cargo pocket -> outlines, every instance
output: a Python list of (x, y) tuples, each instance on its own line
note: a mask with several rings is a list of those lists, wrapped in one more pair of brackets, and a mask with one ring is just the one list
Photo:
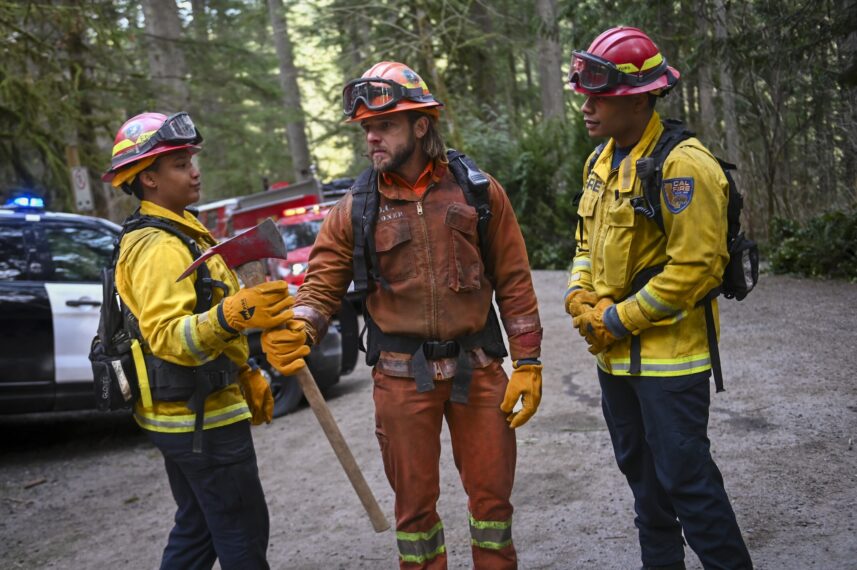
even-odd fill
[(375, 231), (375, 246), (378, 257), (379, 269), (382, 276), (389, 282), (402, 281), (414, 277), (416, 273), (414, 260), (411, 249), (408, 245), (412, 238), (408, 222), (404, 218), (378, 224)]
[(625, 286), (627, 278), (630, 252), (633, 239), (635, 220), (635, 213), (628, 200), (621, 200), (613, 204), (607, 214), (606, 222), (608, 226), (603, 247), (603, 261), (601, 265), (604, 281), (607, 286), (620, 288)]
[(481, 288), (481, 279), (483, 272), (483, 266), (478, 245), (477, 226), (477, 214), (475, 208), (459, 203), (453, 203), (448, 206), (445, 221), (450, 230), (449, 287), (455, 292), (477, 290)]

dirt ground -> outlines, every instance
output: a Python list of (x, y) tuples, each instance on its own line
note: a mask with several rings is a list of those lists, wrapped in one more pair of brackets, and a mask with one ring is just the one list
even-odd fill
[[(711, 446), (758, 569), (857, 569), (857, 452), (852, 441), (857, 434), (857, 330), (854, 313), (857, 302), (857, 285), (764, 275), (758, 290), (743, 302), (723, 301), (721, 350), (727, 392), (712, 396), (710, 428)], [(0, 417), (0, 568), (156, 568), (175, 512), (160, 457), (127, 415), (81, 414)], [(516, 507), (514, 535), (522, 569), (630, 569), (640, 567), (630, 492), (615, 465), (601, 410), (594, 363), (558, 303), (566, 281), (562, 272), (536, 272), (536, 283), (544, 328), (544, 397), (538, 415), (517, 432), (519, 454), (514, 501)], [(375, 533), (309, 409), (305, 407), (253, 432), (271, 518), (269, 558), (273, 569), (396, 569), (394, 533)], [(388, 518), (392, 519), (393, 497), (385, 478), (374, 432), (371, 379), (367, 367), (360, 367), (330, 392), (328, 403)], [(445, 523), (450, 569), (470, 568), (466, 504), (445, 434), (440, 511)], [(688, 568), (702, 568), (691, 551), (687, 551)]]

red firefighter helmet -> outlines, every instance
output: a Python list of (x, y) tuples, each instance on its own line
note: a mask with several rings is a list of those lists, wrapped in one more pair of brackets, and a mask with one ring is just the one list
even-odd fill
[(181, 112), (169, 116), (159, 113), (143, 113), (135, 116), (124, 123), (117, 133), (112, 152), (111, 166), (102, 176), (103, 182), (111, 182), (118, 172), (124, 168), (145, 158), (182, 149), (189, 149), (193, 154), (201, 150), (199, 144), (204, 140), (187, 113)]
[(658, 95), (663, 95), (677, 83), (681, 73), (669, 65), (657, 46), (643, 31), (632, 27), (616, 27), (601, 33), (591, 44), (587, 51), (573, 51), (568, 81), (570, 85), (576, 92), (588, 95), (618, 96), (659, 91)]
[(343, 87), (343, 112), (348, 118), (345, 122), (353, 122), (372, 117), (408, 110), (419, 110), (438, 117), (438, 108), (443, 106), (430, 92), (425, 81), (408, 66), (397, 62), (381, 61), (365, 72), (361, 78), (350, 81)]

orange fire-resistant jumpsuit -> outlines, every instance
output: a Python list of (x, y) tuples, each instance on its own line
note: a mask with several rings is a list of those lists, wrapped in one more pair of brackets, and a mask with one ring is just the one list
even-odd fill
[[(386, 334), (444, 341), (481, 331), (495, 295), (513, 360), (540, 356), (541, 328), (523, 237), (505, 191), (492, 178), (488, 196), (492, 213), (485, 250), (480, 254), (476, 210), (469, 205), (444, 160), (429, 163), (413, 187), (395, 175), (379, 175), (379, 208), (374, 235), (380, 274), (388, 286), (371, 284), (365, 303), (374, 323)], [(436, 382), (432, 391), (417, 391), (410, 354), (382, 352), (373, 370), (376, 429), (387, 477), (395, 493), (396, 532), (401, 568), (446, 568), (446, 550), (442, 522), (435, 508), (439, 495), (440, 434), (444, 416), (450, 430), (455, 463), (467, 494), (474, 566), (479, 569), (515, 568), (517, 564), (511, 529), (513, 507), (510, 502), (516, 462), (516, 440), (500, 408), (508, 381), (499, 359), (478, 348), (467, 353), (473, 371), (467, 404), (449, 400), (458, 360), (450, 357), (429, 361)], [(298, 293), (295, 315), (323, 332), (351, 282), (354, 242), (351, 218), (352, 194), (348, 194), (332, 209), (324, 223), (310, 257), (307, 278)]]

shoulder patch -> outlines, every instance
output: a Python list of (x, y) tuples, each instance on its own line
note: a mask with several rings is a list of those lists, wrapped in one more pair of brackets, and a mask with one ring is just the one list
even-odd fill
[(677, 214), (686, 208), (690, 203), (692, 199), (694, 190), (694, 179), (690, 177), (678, 178), (664, 179), (662, 184), (664, 200), (670, 212)]

